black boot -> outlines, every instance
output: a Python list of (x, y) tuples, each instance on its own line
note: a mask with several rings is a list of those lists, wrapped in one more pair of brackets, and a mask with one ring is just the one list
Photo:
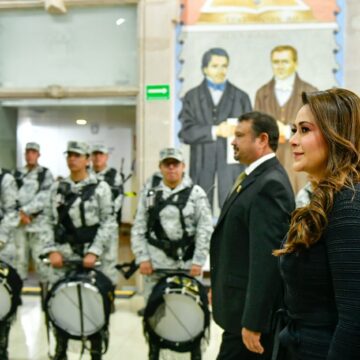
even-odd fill
[(191, 360), (201, 360), (202, 358), (202, 356), (200, 344), (196, 346), (191, 352)]
[(153, 343), (149, 342), (149, 360), (159, 360), (160, 350), (159, 346)]
[(7, 348), (8, 348), (8, 344), (10, 328), (10, 321), (0, 321), (0, 359), (3, 360), (9, 360)]
[(97, 333), (88, 338), (90, 339), (91, 347), (91, 360), (101, 360), (102, 358), (102, 337), (101, 333)]
[(67, 335), (57, 330), (55, 332), (56, 346), (55, 350), (55, 354), (52, 360), (67, 360), (67, 356), (66, 354), (68, 343), (68, 339)]

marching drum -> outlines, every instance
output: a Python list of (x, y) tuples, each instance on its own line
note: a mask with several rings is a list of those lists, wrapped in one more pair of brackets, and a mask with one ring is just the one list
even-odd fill
[(53, 326), (67, 333), (71, 338), (78, 339), (89, 336), (96, 333), (102, 329), (108, 324), (110, 313), (111, 302), (113, 294), (113, 287), (111, 282), (104, 274), (96, 270), (92, 269), (88, 270), (74, 271), (67, 273), (65, 277), (56, 282), (48, 293), (45, 306), (48, 317)]
[(17, 306), (21, 304), (21, 297), (22, 281), (15, 269), (6, 263), (0, 260), (0, 321), (6, 320), (8, 318), (16, 311)]
[(166, 276), (159, 281), (154, 288), (147, 303), (144, 314), (144, 329), (146, 334), (150, 337), (150, 341), (155, 342), (159, 347), (169, 349), (178, 352), (186, 352), (190, 351), (199, 344), (201, 340), (206, 334), (210, 321), (210, 316), (206, 291), (202, 284), (194, 278), (184, 274), (177, 273), (175, 274)]

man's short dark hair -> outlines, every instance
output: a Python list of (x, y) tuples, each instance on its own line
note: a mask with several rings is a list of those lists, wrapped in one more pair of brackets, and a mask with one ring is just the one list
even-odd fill
[(275, 153), (278, 147), (279, 135), (279, 129), (276, 120), (271, 116), (265, 113), (255, 111), (249, 112), (240, 116), (238, 120), (239, 122), (246, 121), (252, 121), (251, 128), (256, 138), (262, 133), (268, 134), (270, 148), (271, 148)]
[(281, 45), (274, 47), (271, 51), (271, 60), (272, 58), (272, 57), (275, 52), (279, 52), (288, 51), (292, 53), (293, 61), (296, 62), (298, 61), (298, 55), (297, 51), (293, 46), (289, 45)]
[(226, 58), (229, 63), (229, 56), (227, 52), (224, 49), (220, 48), (211, 48), (203, 54), (202, 61), (202, 69), (206, 68), (208, 65), (213, 55), (214, 56), (221, 56)]

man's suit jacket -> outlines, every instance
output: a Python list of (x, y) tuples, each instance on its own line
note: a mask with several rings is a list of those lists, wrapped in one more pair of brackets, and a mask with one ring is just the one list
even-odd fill
[[(205, 79), (200, 85), (188, 91), (184, 97), (182, 110), (179, 116), (182, 126), (179, 136), (184, 143), (190, 145), (190, 176), (194, 182), (204, 188), (207, 193), (214, 183), (213, 179), (216, 171), (219, 177), (220, 206), (225, 199), (227, 192), (241, 169), (239, 164), (227, 165), (227, 139), (223, 138), (217, 138), (214, 142), (211, 130), (213, 125), (218, 125), (228, 118), (238, 117), (243, 114), (252, 110), (250, 99), (247, 93), (227, 82), (222, 98), (216, 107), (214, 104)], [(213, 198), (210, 196), (210, 202)]]
[[(314, 86), (304, 81), (296, 74), (293, 91), (288, 101), (281, 107), (276, 99), (275, 86), (275, 78), (265, 84), (257, 91), (255, 101), (255, 110), (267, 113), (275, 118), (285, 124), (290, 124), (294, 123), (297, 113), (303, 104), (301, 96), (302, 92), (312, 92), (317, 90)], [(287, 142), (279, 145), (277, 152), (277, 156), (279, 160), (284, 167), (288, 174), (294, 190), (296, 193), (307, 183), (307, 175), (304, 173), (295, 172), (292, 167), (293, 163), (291, 148), (290, 144)]]
[(276, 158), (271, 158), (263, 163), (248, 175), (242, 183), (240, 192), (233, 192), (226, 201), (222, 209), (219, 219), (212, 236), (210, 251), (212, 296), (214, 321), (224, 329), (232, 333), (241, 334), (242, 327), (263, 333), (268, 333), (271, 327), (271, 323), (274, 313), (280, 305), (282, 298), (280, 277), (277, 258), (272, 255), (272, 251), (279, 248), (282, 241), (288, 230), (291, 213), (295, 206), (294, 197), (288, 177), (284, 169)]

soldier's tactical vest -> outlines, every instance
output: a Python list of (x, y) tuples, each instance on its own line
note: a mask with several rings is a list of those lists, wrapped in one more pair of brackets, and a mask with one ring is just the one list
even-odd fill
[[(181, 191), (171, 195), (166, 199), (162, 199), (163, 192), (160, 190), (155, 190), (161, 181), (161, 177), (155, 175), (152, 180), (151, 189), (148, 191), (147, 198), (152, 198), (151, 203), (148, 207), (147, 236), (148, 242), (152, 245), (164, 251), (167, 256), (175, 260), (180, 260), (187, 261), (193, 257), (195, 246), (195, 237), (188, 234), (184, 219), (183, 210), (187, 203), (193, 188), (193, 186), (186, 188)], [(170, 240), (160, 222), (160, 212), (168, 205), (176, 206), (179, 210), (181, 224), (183, 232), (183, 237), (179, 240)]]
[[(24, 180), (24, 179), (29, 173), (29, 172), (25, 174), (22, 172), (18, 170), (15, 170), (13, 173), (18, 189), (19, 189), (23, 186)], [(48, 168), (44, 167), (42, 167), (41, 171), (38, 172), (37, 179), (39, 185), (38, 188), (37, 192), (39, 192), (45, 179), (46, 172), (48, 171)]]
[(10, 171), (5, 169), (0, 168), (0, 193), (1, 195), (2, 181), (5, 174), (10, 173)]
[[(0, 195), (1, 196), (2, 187), (2, 183), (4, 175), (8, 173), (9, 173), (11, 172), (5, 169), (1, 169), (0, 167)], [(1, 207), (0, 209), (0, 220), (1, 222), (4, 216), (3, 214), (3, 210)]]
[[(110, 186), (112, 194), (112, 196), (113, 202), (119, 195), (123, 195), (124, 193), (123, 185), (121, 184), (117, 186), (115, 184), (115, 180), (117, 172), (115, 168), (110, 168), (104, 175), (104, 181)], [(119, 226), (121, 224), (122, 208), (120, 207), (115, 215), (116, 215), (116, 219)]]
[[(85, 216), (85, 202), (94, 196), (95, 191), (99, 183), (86, 185), (77, 193), (71, 192), (71, 185), (66, 182), (60, 182), (58, 187), (57, 194), (61, 196), (63, 200), (57, 208), (58, 214), (58, 222), (55, 228), (54, 233), (56, 242), (62, 244), (69, 243), (74, 252), (83, 257), (84, 248), (84, 244), (92, 243), (97, 233), (100, 224), (91, 225), (91, 226), (86, 225)], [(72, 219), (69, 215), (69, 211), (72, 205), (80, 197), (80, 213), (82, 226), (76, 228), (73, 223)]]

